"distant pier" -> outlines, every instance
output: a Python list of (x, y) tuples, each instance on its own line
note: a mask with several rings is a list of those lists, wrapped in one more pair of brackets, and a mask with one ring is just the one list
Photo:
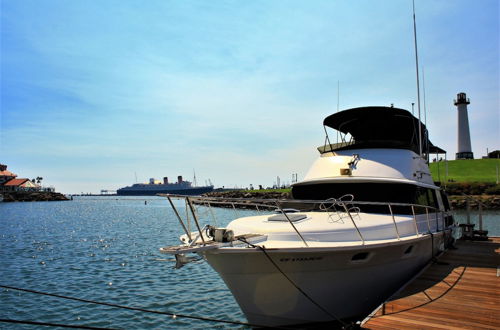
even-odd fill
[(436, 262), (430, 266), (414, 280), (382, 306), (368, 319), (362, 324), (362, 328), (369, 329), (486, 329), (500, 328), (500, 268), (500, 237), (495, 237), (485, 241), (458, 241), (456, 245), (458, 249), (446, 251)]

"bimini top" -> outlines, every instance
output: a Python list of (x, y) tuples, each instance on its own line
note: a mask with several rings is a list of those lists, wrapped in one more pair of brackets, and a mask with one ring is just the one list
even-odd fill
[[(350, 134), (353, 138), (350, 142), (346, 142), (318, 148), (322, 153), (334, 150), (359, 149), (362, 148), (383, 148), (406, 149), (412, 150), (418, 154), (419, 150), (418, 138), (419, 136), (419, 120), (412, 115), (409, 111), (398, 108), (375, 106), (348, 109), (331, 115), (325, 118), (323, 122), (324, 125), (339, 131), (345, 134)], [(421, 125), (423, 142), (422, 147), (423, 152), (436, 153), (445, 153), (445, 151), (433, 145), (428, 141), (427, 136), (428, 132), (423, 122)]]

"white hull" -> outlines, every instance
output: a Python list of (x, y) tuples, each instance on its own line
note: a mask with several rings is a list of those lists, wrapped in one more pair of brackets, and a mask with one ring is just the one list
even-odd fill
[[(203, 253), (210, 265), (219, 273), (234, 296), (250, 323), (259, 325), (274, 326), (335, 321), (334, 317), (340, 319), (366, 316), (370, 312), (385, 298), (390, 295), (420, 270), (444, 246), (443, 232), (434, 234), (434, 243), (431, 242), (431, 234), (378, 245), (369, 245), (347, 248), (304, 248), (267, 250), (268, 254), (283, 272), (317, 304), (328, 311), (329, 315), (305, 296), (275, 267), (261, 250), (247, 249), (222, 249), (207, 251)], [(352, 257), (361, 252), (370, 252), (365, 260), (352, 261)], [(413, 247), (408, 254), (409, 246)]]

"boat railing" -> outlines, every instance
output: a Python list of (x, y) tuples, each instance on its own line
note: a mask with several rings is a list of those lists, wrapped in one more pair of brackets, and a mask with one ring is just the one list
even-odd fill
[[(202, 244), (206, 244), (204, 234), (205, 226), (202, 230), (200, 216), (210, 217), (217, 228), (217, 218), (212, 208), (216, 207), (234, 210), (234, 218), (241, 217), (238, 211), (272, 212), (283, 214), (284, 218), (307, 248), (308, 244), (304, 236), (297, 228), (290, 214), (307, 211), (326, 212), (331, 222), (340, 221), (350, 221), (363, 245), (367, 242), (360, 229), (359, 223), (362, 219), (360, 214), (366, 206), (376, 207), (379, 213), (390, 215), (394, 228), (394, 237), (400, 241), (402, 235), (395, 216), (401, 214), (401, 210), (406, 210), (405, 215), (411, 215), (415, 234), (418, 236), (444, 230), (444, 212), (432, 206), (408, 203), (356, 201), (353, 195), (345, 195), (339, 198), (332, 198), (325, 200), (311, 200), (248, 198), (235, 198), (200, 196), (192, 196), (168, 194), (158, 194), (167, 198), (190, 244), (200, 239)], [(184, 218), (179, 211), (182, 206), (174, 204), (173, 199), (184, 200), (185, 212)], [(190, 218), (192, 218), (196, 228), (197, 234), (193, 235), (190, 230)]]

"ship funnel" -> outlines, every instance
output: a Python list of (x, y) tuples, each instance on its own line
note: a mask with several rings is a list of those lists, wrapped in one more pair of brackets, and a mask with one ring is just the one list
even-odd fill
[(183, 180), (182, 176), (178, 176), (178, 182), (179, 184), (183, 182)]
[(164, 177), (163, 179), (163, 183), (166, 184), (168, 184), (168, 177)]

